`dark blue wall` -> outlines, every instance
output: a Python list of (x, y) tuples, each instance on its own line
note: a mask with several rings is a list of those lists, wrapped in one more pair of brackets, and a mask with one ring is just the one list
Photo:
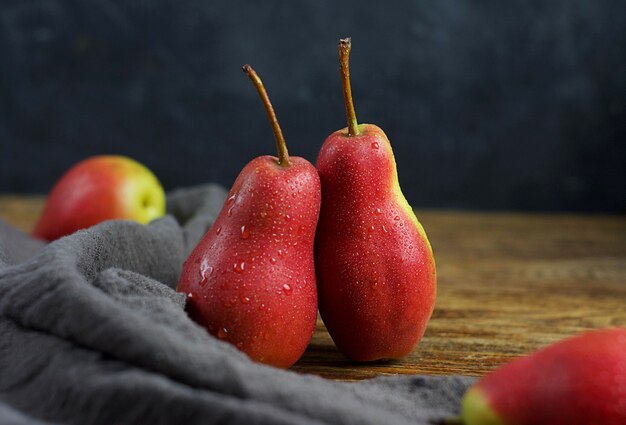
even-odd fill
[(353, 36), (352, 75), (358, 120), (381, 125), (393, 143), (404, 193), (414, 206), (486, 209), (626, 211), (626, 3), (622, 0), (512, 0), (364, 1), (349, 3), (327, 0), (303, 1), (117, 0), (0, 0), (0, 192), (44, 192), (73, 163), (87, 156), (105, 152), (127, 154), (145, 163), (156, 172), (168, 189), (215, 180), (229, 186), (242, 166), (254, 156), (274, 152), (274, 142), (259, 99), (239, 67), (249, 61), (260, 74), (269, 90), (292, 153), (314, 161), (321, 143), (330, 132), (345, 126), (336, 51), (338, 37)]

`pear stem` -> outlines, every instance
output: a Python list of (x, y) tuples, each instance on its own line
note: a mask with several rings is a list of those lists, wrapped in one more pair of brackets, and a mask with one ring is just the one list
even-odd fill
[(340, 39), (338, 47), (339, 55), (341, 78), (343, 89), (344, 104), (345, 104), (348, 127), (348, 136), (355, 136), (359, 134), (355, 110), (352, 95), (350, 79), (349, 62), (349, 56), (351, 49), (351, 38), (349, 37), (344, 39)]
[(278, 164), (281, 166), (286, 167), (290, 165), (289, 156), (285, 140), (278, 121), (276, 115), (265, 88), (260, 78), (250, 65), (247, 64), (242, 67), (243, 72), (248, 75), (255, 87), (264, 105), (275, 137), (278, 154)]

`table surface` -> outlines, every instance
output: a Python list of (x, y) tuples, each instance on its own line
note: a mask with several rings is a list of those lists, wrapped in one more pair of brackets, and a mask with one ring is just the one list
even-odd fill
[[(350, 362), (337, 350), (320, 319), (308, 350), (292, 370), (336, 379), (355, 380), (382, 375), (405, 374), (459, 374), (479, 376), (508, 360), (550, 343), (585, 330), (614, 326), (626, 327), (626, 216), (454, 212), (444, 211), (418, 211), (417, 215), (427, 231), (435, 252), (438, 269), (438, 296), (436, 308), (425, 335), (412, 354), (401, 360), (362, 364)], [(0, 195), (0, 219), (26, 231), (31, 229), (43, 206), (43, 197)]]

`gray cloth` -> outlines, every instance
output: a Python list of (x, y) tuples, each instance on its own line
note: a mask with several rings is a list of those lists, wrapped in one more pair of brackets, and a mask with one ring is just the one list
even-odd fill
[(471, 378), (410, 376), (380, 378), (354, 383), (332, 381), (255, 364), (233, 347), (214, 338), (188, 318), (184, 309), (184, 296), (174, 291), (184, 258), (214, 219), (224, 200), (225, 191), (215, 185), (176, 192), (169, 196), (168, 209), (172, 214), (145, 226), (125, 221), (109, 221), (45, 245), (0, 222), (0, 424), (316, 424), (423, 424), (457, 413), (461, 395), (472, 382)]

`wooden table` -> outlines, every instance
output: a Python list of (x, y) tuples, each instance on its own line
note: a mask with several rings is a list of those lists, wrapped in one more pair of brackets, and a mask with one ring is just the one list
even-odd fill
[[(435, 251), (438, 269), (438, 302), (424, 339), (410, 356), (402, 360), (369, 364), (355, 364), (345, 359), (336, 349), (322, 322), (318, 320), (317, 330), (306, 353), (292, 369), (336, 379), (353, 380), (392, 374), (462, 374), (479, 376), (500, 364), (517, 356), (581, 331), (612, 326), (626, 327), (626, 216), (600, 216), (419, 211), (418, 215), (428, 233)], [(0, 196), (0, 218), (26, 231), (30, 230), (42, 207), (42, 197)]]

